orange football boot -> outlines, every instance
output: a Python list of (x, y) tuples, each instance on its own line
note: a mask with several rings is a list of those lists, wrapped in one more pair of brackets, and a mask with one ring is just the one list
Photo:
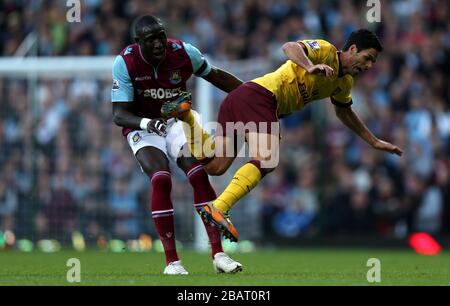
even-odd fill
[(223, 236), (233, 242), (237, 242), (239, 237), (238, 238), (238, 233), (236, 229), (232, 223), (228, 214), (224, 214), (214, 207), (212, 202), (203, 206), (199, 212), (203, 219), (213, 224), (218, 227), (218, 229), (222, 232)]

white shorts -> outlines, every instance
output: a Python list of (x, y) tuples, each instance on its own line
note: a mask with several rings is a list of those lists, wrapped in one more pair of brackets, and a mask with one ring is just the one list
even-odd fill
[[(186, 139), (183, 128), (183, 121), (172, 119), (168, 119), (167, 134), (166, 138), (143, 130), (137, 130), (130, 132), (127, 136), (127, 141), (135, 156), (141, 148), (150, 146), (155, 147), (162, 151), (170, 159), (175, 162), (178, 158), (182, 147), (186, 143)], [(201, 123), (200, 116), (197, 112), (192, 110), (197, 122)]]

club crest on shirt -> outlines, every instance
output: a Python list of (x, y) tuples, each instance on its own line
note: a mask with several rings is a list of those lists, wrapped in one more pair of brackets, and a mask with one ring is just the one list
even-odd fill
[(181, 71), (179, 70), (175, 70), (170, 73), (170, 75), (169, 79), (170, 83), (174, 85), (180, 83), (182, 80)]
[(181, 50), (182, 47), (180, 47), (182, 46), (174, 42), (173, 44), (172, 42), (172, 50), (175, 51)]
[(133, 48), (131, 47), (129, 47), (125, 50), (124, 55), (124, 56), (132, 53), (133, 52)]
[(141, 137), (139, 133), (138, 132), (134, 134), (132, 138), (133, 142), (136, 143), (140, 141), (141, 139)]

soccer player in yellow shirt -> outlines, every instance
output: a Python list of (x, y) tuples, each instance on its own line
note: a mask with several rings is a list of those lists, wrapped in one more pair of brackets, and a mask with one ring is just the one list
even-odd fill
[[(379, 139), (371, 133), (351, 107), (352, 103), (351, 89), (353, 84), (353, 78), (363, 71), (370, 69), (376, 61), (378, 55), (383, 49), (377, 36), (369, 30), (361, 29), (350, 34), (342, 52), (326, 40), (305, 40), (285, 43), (282, 48), (288, 59), (284, 64), (275, 71), (242, 84), (228, 95), (221, 105), (217, 120), (223, 131), (216, 131), (214, 142), (195, 120), (190, 110), (177, 113), (178, 117), (185, 122), (185, 133), (190, 142), (190, 150), (197, 159), (203, 161), (206, 172), (211, 175), (221, 175), (228, 169), (236, 156), (235, 139), (236, 135), (244, 135), (247, 142), (252, 159), (238, 170), (222, 194), (214, 201), (205, 206), (201, 213), (204, 218), (217, 225), (225, 237), (233, 241), (238, 241), (238, 234), (229, 217), (229, 211), (236, 202), (252, 190), (265, 175), (274, 170), (278, 161), (279, 139), (279, 118), (301, 109), (309, 103), (329, 97), (335, 108), (336, 115), (344, 124), (375, 149), (384, 151), (401, 156), (403, 152), (399, 147)], [(209, 140), (209, 147), (213, 149), (213, 157), (209, 156), (204, 147)], [(238, 128), (234, 123), (243, 122)], [(178, 105), (178, 109), (184, 109)]]

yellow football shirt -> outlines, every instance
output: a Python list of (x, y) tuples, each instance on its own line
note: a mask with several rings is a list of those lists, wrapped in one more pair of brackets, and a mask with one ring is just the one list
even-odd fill
[(279, 116), (286, 115), (301, 109), (310, 102), (328, 97), (332, 97), (334, 103), (343, 106), (352, 105), (351, 89), (353, 84), (353, 79), (351, 75), (338, 76), (339, 68), (339, 64), (338, 52), (335, 46), (324, 40), (302, 40), (301, 42), (307, 47), (307, 55), (313, 64), (325, 64), (334, 69), (335, 73), (331, 79), (327, 79), (326, 77), (309, 73), (304, 69), (290, 60), (286, 61), (283, 65), (273, 72), (252, 80), (254, 82), (264, 87), (270, 91), (275, 95), (277, 102), (277, 113)]

